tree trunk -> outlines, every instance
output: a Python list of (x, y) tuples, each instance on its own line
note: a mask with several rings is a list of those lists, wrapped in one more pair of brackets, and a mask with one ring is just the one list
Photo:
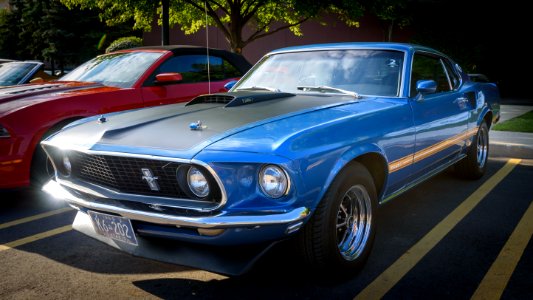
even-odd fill
[(161, 38), (161, 42), (162, 46), (169, 45), (169, 0), (163, 0), (161, 1), (162, 5), (162, 27), (161, 31), (162, 35)]
[(232, 36), (230, 42), (231, 52), (239, 54), (242, 54), (242, 50), (244, 46), (242, 40), (240, 40), (234, 36)]
[(394, 20), (391, 20), (388, 26), (387, 35), (387, 42), (391, 42), (392, 40), (392, 36), (394, 24)]

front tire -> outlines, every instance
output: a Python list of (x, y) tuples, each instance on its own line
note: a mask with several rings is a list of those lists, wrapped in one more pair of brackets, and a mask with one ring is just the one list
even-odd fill
[(300, 249), (306, 261), (315, 269), (325, 269), (343, 273), (357, 270), (366, 262), (374, 241), (376, 223), (375, 219), (377, 204), (377, 196), (372, 176), (364, 166), (357, 162), (352, 162), (341, 171), (318, 206), (312, 218), (300, 234), (299, 239)]
[(30, 175), (30, 181), (31, 187), (37, 189), (41, 189), (43, 185), (47, 183), (49, 180), (53, 179), (55, 175), (55, 171), (52, 163), (39, 143), (44, 140), (48, 137), (62, 129), (66, 125), (75, 120), (76, 119), (70, 119), (57, 124), (48, 130), (41, 138), (35, 149), (32, 159)]
[(32, 161), (31, 172), (30, 178), (31, 186), (36, 189), (41, 189), (43, 185), (47, 183), (50, 180), (54, 178), (55, 172), (52, 163), (40, 145), (37, 145)]
[(468, 150), (466, 157), (457, 163), (455, 167), (455, 170), (458, 176), (467, 179), (478, 179), (482, 177), (486, 171), (487, 162), (489, 153), (489, 140), (488, 127), (486, 122), (482, 122), (474, 139)]

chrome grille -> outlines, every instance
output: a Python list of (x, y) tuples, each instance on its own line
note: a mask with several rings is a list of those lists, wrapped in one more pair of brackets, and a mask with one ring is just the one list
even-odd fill
[[(129, 193), (136, 194), (178, 198), (188, 198), (186, 194), (182, 191), (176, 179), (176, 171), (180, 163), (139, 158), (125, 157), (102, 155), (92, 155), (74, 151), (69, 154), (72, 163), (73, 175), (85, 181), (110, 188), (123, 193)], [(141, 169), (148, 168), (157, 179), (160, 190), (158, 191), (151, 190), (146, 180), (143, 180), (143, 174)]]

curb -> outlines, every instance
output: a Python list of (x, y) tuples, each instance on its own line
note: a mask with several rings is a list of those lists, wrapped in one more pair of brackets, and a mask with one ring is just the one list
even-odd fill
[(533, 146), (529, 145), (512, 143), (498, 142), (492, 142), (488, 145), (490, 146), (489, 155), (491, 157), (508, 157), (526, 159), (533, 159)]

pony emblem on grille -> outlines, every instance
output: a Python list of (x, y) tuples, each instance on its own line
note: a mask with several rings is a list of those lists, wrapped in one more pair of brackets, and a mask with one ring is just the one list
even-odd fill
[(142, 180), (146, 180), (151, 190), (155, 191), (159, 191), (161, 189), (160, 188), (157, 182), (158, 177), (153, 175), (151, 170), (147, 168), (141, 168), (142, 174), (143, 172)]

